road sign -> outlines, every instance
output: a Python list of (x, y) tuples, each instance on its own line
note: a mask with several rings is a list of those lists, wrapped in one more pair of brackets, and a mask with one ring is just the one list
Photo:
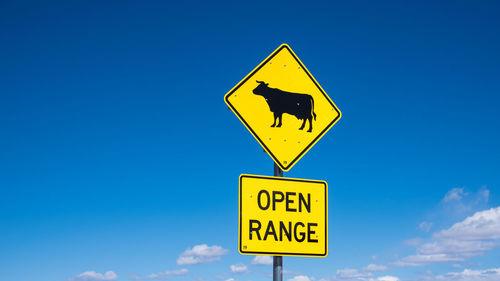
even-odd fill
[(339, 110), (288, 45), (283, 44), (259, 65), (230, 91), (225, 96), (225, 102), (279, 166), (282, 170), (287, 171), (340, 119), (341, 115)]
[(259, 255), (276, 255), (324, 257), (327, 255), (327, 183), (323, 181), (249, 175), (240, 175), (239, 204), (239, 250), (240, 254)]

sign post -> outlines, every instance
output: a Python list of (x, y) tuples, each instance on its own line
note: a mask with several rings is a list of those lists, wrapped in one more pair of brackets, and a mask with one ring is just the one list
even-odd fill
[(266, 255), (273, 256), (273, 281), (283, 281), (283, 256), (327, 257), (328, 251), (328, 186), (325, 181), (289, 178), (283, 177), (284, 171), (289, 171), (341, 117), (341, 112), (288, 45), (283, 44), (269, 56), (225, 95), (224, 99), (228, 107), (240, 120), (274, 161), (274, 177), (242, 174), (239, 179), (239, 253), (247, 255)]
[[(280, 256), (273, 256), (273, 281), (282, 281), (283, 266), (282, 262), (284, 257)], [(283, 172), (280, 168), (275, 162), (274, 165), (274, 176), (277, 177), (283, 177)]]

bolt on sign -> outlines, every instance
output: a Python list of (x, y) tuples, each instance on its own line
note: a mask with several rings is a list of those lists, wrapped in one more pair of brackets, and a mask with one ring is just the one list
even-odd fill
[(239, 188), (239, 250), (240, 254), (259, 255), (275, 255), (325, 257), (327, 253), (327, 183), (323, 181), (251, 175), (242, 174), (240, 178)]
[(340, 119), (341, 113), (336, 106), (288, 45), (284, 43), (225, 95), (225, 102), (268, 153), (282, 170), (287, 171)]

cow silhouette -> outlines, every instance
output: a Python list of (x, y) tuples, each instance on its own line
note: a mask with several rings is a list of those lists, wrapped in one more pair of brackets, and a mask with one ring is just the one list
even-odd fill
[[(260, 84), (253, 90), (254, 94), (264, 97), (268, 105), (270, 110), (274, 115), (274, 122), (271, 127), (282, 127), (282, 115), (285, 113), (295, 116), (298, 120), (304, 120), (299, 130), (303, 130), (307, 120), (309, 121), (309, 128), (307, 132), (312, 132), (312, 119), (316, 120), (316, 115), (314, 112), (314, 100), (312, 96), (307, 94), (294, 93), (281, 90), (277, 88), (272, 88), (268, 87), (269, 84), (262, 81), (255, 81)], [(276, 120), (280, 120), (276, 126)]]

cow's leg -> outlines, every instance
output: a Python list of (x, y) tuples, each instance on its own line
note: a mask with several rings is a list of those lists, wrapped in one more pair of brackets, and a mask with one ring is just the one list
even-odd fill
[(278, 118), (278, 114), (276, 113), (274, 113), (274, 122), (271, 126), (271, 127), (275, 127), (276, 125), (276, 119)]
[(307, 119), (305, 118), (304, 117), (303, 122), (300, 128), (299, 129), (299, 130), (303, 130), (303, 129), (305, 126)]
[[(310, 117), (306, 119), (309, 121), (309, 128), (307, 132), (312, 132), (312, 117)], [(305, 119), (304, 122), (305, 124)]]
[(277, 127), (281, 127), (282, 125), (282, 113), (278, 116), (279, 120), (279, 122), (277, 126)]

